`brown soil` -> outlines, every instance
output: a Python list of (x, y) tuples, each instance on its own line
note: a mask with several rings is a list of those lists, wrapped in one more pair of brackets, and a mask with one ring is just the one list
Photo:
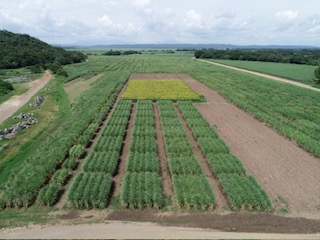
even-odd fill
[(124, 143), (122, 153), (120, 157), (119, 167), (118, 168), (118, 172), (114, 178), (115, 187), (114, 188), (114, 196), (119, 196), (121, 192), (121, 188), (122, 180), (126, 172), (126, 164), (128, 156), (130, 149), (130, 143), (132, 135), (133, 127), (137, 108), (136, 104), (133, 104), (133, 106), (130, 117), (129, 123), (128, 123), (126, 136), (124, 140)]
[(248, 173), (254, 175), (259, 182), (270, 195), (272, 199), (274, 207), (278, 210), (282, 208), (286, 208), (295, 216), (302, 216), (320, 219), (320, 159), (312, 156), (294, 143), (279, 134), (274, 130), (259, 121), (249, 114), (243, 111), (231, 104), (218, 93), (186, 75), (180, 75), (190, 87), (205, 97), (208, 102), (195, 104), (200, 112), (201, 112), (211, 125), (216, 127), (221, 138), (227, 143), (231, 150), (243, 163)]
[(170, 195), (168, 196), (173, 196), (172, 178), (169, 171), (167, 158), (166, 156), (164, 140), (161, 127), (158, 109), (156, 104), (154, 104), (154, 114), (155, 118), (156, 134), (158, 150), (158, 154), (160, 162), (161, 170), (161, 176), (163, 180), (163, 187), (165, 194)]
[(10, 117), (13, 114), (17, 111), (24, 105), (40, 90), (52, 79), (52, 74), (48, 71), (45, 72), (45, 73), (40, 79), (27, 83), (27, 85), (30, 89), (25, 93), (19, 96), (14, 96), (9, 99), (0, 105), (0, 113), (1, 111), (0, 118), (0, 124)]
[(207, 179), (210, 185), (214, 192), (216, 203), (216, 207), (214, 208), (219, 211), (229, 209), (229, 207), (226, 199), (223, 193), (220, 188), (219, 184), (217, 180), (214, 176), (208, 164), (208, 160), (204, 157), (200, 148), (193, 135), (191, 130), (188, 126), (181, 112), (177, 106), (176, 105), (176, 110), (184, 128), (185, 128), (188, 137), (191, 144), (193, 148), (194, 155), (199, 159), (203, 172)]
[(320, 92), (320, 89), (295, 81), (280, 77), (274, 76), (267, 74), (257, 72), (240, 68), (223, 64), (215, 62), (199, 59), (198, 60), (200, 61), (215, 65), (228, 68), (231, 69), (247, 73), (252, 74), (266, 78), (277, 81), (281, 82), (286, 83), (304, 88)]

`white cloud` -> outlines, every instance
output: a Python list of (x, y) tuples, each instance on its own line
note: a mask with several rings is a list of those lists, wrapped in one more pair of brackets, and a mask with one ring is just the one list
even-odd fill
[(194, 28), (202, 28), (203, 26), (202, 19), (202, 15), (194, 10), (191, 10), (187, 12), (186, 15), (185, 23), (187, 27)]
[(220, 1), (216, 0), (178, 1), (166, 0), (23, 0), (14, 0), (6, 1), (2, 0), (0, 6), (0, 28), (15, 32), (26, 33), (51, 43), (72, 43), (80, 41), (85, 44), (89, 42), (118, 43), (155, 43), (168, 42), (211, 43), (215, 42), (240, 44), (294, 44), (319, 45), (320, 25), (320, 16), (317, 12), (318, 0), (307, 0), (314, 3), (306, 4), (297, 0), (270, 0), (266, 2), (250, 1), (250, 4), (235, 0)]
[(134, 2), (133, 2), (135, 6), (142, 8), (143, 8), (149, 5), (150, 4), (150, 0), (134, 0)]
[(108, 15), (105, 15), (99, 19), (98, 18), (98, 22), (103, 24), (105, 26), (112, 26), (113, 24), (113, 23), (109, 17)]
[(308, 33), (316, 34), (320, 34), (320, 25), (319, 25), (317, 26), (316, 26), (307, 30)]
[(290, 22), (297, 19), (298, 17), (298, 13), (297, 11), (287, 10), (282, 10), (284, 11), (280, 11), (275, 14), (275, 15), (279, 20), (287, 22)]

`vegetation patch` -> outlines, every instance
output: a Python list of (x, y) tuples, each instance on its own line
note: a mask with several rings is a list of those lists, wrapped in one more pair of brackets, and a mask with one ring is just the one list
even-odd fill
[(130, 99), (134, 100), (139, 99), (146, 99), (155, 100), (159, 99), (172, 100), (201, 100), (201, 96), (194, 91), (189, 88), (182, 80), (176, 79), (172, 79), (168, 80), (130, 80), (128, 87), (122, 96), (122, 99)]

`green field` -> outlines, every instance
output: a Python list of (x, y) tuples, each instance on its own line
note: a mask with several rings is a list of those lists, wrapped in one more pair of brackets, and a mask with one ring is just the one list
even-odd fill
[[(119, 56), (115, 57), (96, 55), (90, 55), (87, 62), (64, 66), (70, 77), (76, 77), (79, 72), (93, 72), (101, 74), (100, 78), (93, 83), (70, 104), (63, 88), (65, 78), (59, 77), (52, 81), (52, 92), (47, 92), (49, 106), (41, 111), (50, 111), (52, 117), (43, 122), (48, 126), (29, 133), (29, 141), (13, 152), (1, 152), (0, 173), (0, 208), (16, 208), (33, 206), (52, 206), (58, 201), (62, 193), (67, 191), (68, 207), (84, 209), (112, 207), (121, 208), (161, 208), (169, 206), (181, 209), (212, 210), (216, 205), (215, 194), (212, 190), (194, 154), (185, 130), (176, 114), (176, 109), (180, 109), (212, 172), (219, 181), (231, 208), (235, 211), (242, 209), (250, 211), (270, 211), (272, 207), (268, 196), (253, 177), (248, 175), (239, 159), (230, 154), (228, 146), (220, 139), (217, 134), (189, 103), (162, 101), (157, 102), (165, 148), (168, 159), (168, 168), (171, 173), (175, 201), (168, 201), (161, 187), (161, 178), (159, 170), (159, 156), (157, 156), (153, 103), (146, 101), (134, 103), (129, 100), (122, 100), (114, 106), (115, 99), (132, 73), (186, 73), (218, 92), (234, 104), (248, 112), (315, 156), (320, 157), (320, 96), (317, 92), (289, 85), (222, 67), (212, 65), (194, 60), (191, 54), (143, 54), (132, 56)], [(112, 197), (112, 180), (117, 170), (129, 119), (134, 119), (134, 125), (122, 191), (118, 197)], [(101, 130), (101, 134), (93, 146), (89, 154), (85, 156), (85, 149), (92, 144), (92, 140), (113, 107), (114, 111)], [(71, 188), (66, 189), (66, 185), (72, 174), (75, 178)], [(135, 118), (131, 115), (133, 104), (136, 104), (137, 112)], [(197, 185), (201, 191), (195, 191), (192, 185)], [(252, 199), (246, 198), (246, 190)], [(241, 186), (243, 191), (236, 191)], [(5, 122), (0, 128), (7, 126)], [(83, 163), (82, 168), (77, 166)]]
[(232, 66), (241, 68), (258, 72), (268, 74), (285, 78), (300, 82), (305, 84), (320, 88), (320, 85), (315, 83), (313, 80), (314, 76), (314, 72), (317, 67), (316, 66), (304, 65), (293, 64), (281, 63), (261, 62), (253, 61), (249, 61), (227, 60), (212, 60), (212, 61)]

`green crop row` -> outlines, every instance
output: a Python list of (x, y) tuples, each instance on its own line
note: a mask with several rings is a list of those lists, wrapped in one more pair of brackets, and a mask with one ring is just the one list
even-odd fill
[(246, 171), (243, 165), (239, 159), (235, 156), (230, 154), (212, 154), (212, 153), (206, 156), (208, 160), (210, 166), (214, 174), (217, 176), (220, 174), (232, 174), (245, 175)]
[(75, 145), (80, 144), (86, 145), (96, 130), (91, 124), (98, 126), (109, 110), (105, 108), (105, 104), (115, 100), (114, 99), (126, 81), (128, 76), (127, 74), (109, 74), (97, 81), (89, 90), (85, 92), (74, 101), (72, 105), (71, 114), (68, 121), (65, 122), (53, 136), (49, 135), (43, 142), (39, 144), (39, 148), (35, 151), (33, 155), (25, 160), (25, 164), (21, 164), (21, 167), (15, 171), (1, 190), (0, 197), (0, 208), (21, 207), (29, 207), (35, 200), (40, 190), (60, 167), (68, 155), (69, 150)]
[(161, 208), (164, 202), (163, 197), (161, 186), (161, 181), (158, 173), (154, 172), (153, 173), (149, 172), (142, 172), (138, 173), (134, 172), (132, 173), (126, 173), (125, 177), (124, 177), (121, 195), (121, 205), (126, 208), (136, 209), (135, 208), (141, 209), (146, 208)]
[(156, 139), (154, 136), (148, 136), (142, 137), (138, 136), (134, 136), (131, 141), (130, 150), (132, 152), (144, 153), (151, 152), (157, 152), (157, 148)]
[(159, 161), (156, 153), (152, 152), (142, 153), (136, 153), (138, 152), (132, 153), (132, 151), (129, 155), (127, 165), (127, 171), (130, 172), (155, 172), (159, 173)]
[(37, 199), (37, 204), (42, 205), (48, 206), (52, 206), (56, 204), (64, 190), (64, 186), (67, 182), (70, 176), (69, 171), (68, 169), (61, 169), (55, 172), (55, 173), (48, 184), (40, 190)]
[(224, 190), (227, 194), (229, 202), (232, 208), (236, 210), (246, 209), (250, 211), (269, 211), (273, 208), (269, 197), (265, 191), (261, 188), (257, 182), (254, 177), (250, 176), (234, 174), (219, 174), (219, 181)]
[(68, 202), (75, 208), (83, 209), (100, 208), (105, 208), (107, 205), (111, 194), (112, 186), (112, 178), (110, 174), (98, 173), (79, 173), (76, 178), (71, 187), (68, 193)]
[(203, 172), (198, 159), (194, 156), (190, 155), (192, 156), (178, 156), (180, 157), (170, 156), (168, 157), (169, 169), (171, 173), (172, 174), (189, 176), (187, 175), (201, 175), (204, 173)]
[[(84, 162), (83, 171), (76, 178), (68, 194), (68, 201), (73, 207), (82, 209), (103, 208), (107, 206), (107, 204), (111, 189), (112, 181), (111, 177), (116, 173), (119, 160), (121, 153), (123, 142), (126, 132), (127, 123), (122, 120), (128, 122), (132, 107), (132, 101), (124, 101), (120, 100), (108, 120), (103, 130), (101, 135), (96, 143), (93, 147), (93, 151), (88, 155)], [(93, 181), (100, 183), (106, 187), (106, 190), (100, 189)], [(87, 186), (91, 186), (94, 190), (90, 190)], [(82, 185), (79, 187), (75, 186), (78, 184)]]
[(119, 160), (119, 153), (118, 151), (110, 150), (111, 151), (106, 151), (102, 152), (92, 151), (89, 155), (85, 161), (83, 168), (84, 173), (85, 172), (101, 172), (108, 173), (113, 176), (116, 173)]
[[(114, 137), (122, 136), (123, 134), (126, 130), (126, 125), (122, 124), (112, 125), (114, 124), (107, 124), (107, 126), (103, 129), (102, 134), (103, 136)], [(128, 121), (127, 117), (123, 117), (122, 118), (127, 120), (125, 121)]]
[[(155, 127), (153, 106), (152, 101), (144, 100), (137, 100), (137, 108), (133, 130), (129, 155), (127, 162), (127, 172), (123, 180), (123, 185), (121, 195), (121, 205), (126, 208), (159, 208), (163, 206), (163, 195), (161, 187), (161, 180), (159, 174), (160, 165), (158, 160), (156, 136)], [(150, 124), (144, 125), (145, 121)]]
[(176, 201), (180, 208), (207, 209), (212, 209), (215, 205), (215, 198), (212, 190), (205, 176), (204, 175), (198, 159), (194, 155), (192, 147), (185, 130), (171, 101), (158, 101), (158, 107), (161, 125), (164, 138), (166, 153), (168, 159), (169, 169), (172, 176), (174, 193)]
[(203, 209), (201, 210), (209, 209), (213, 209), (215, 205), (215, 198), (212, 190), (207, 180), (204, 175), (190, 175), (186, 176), (182, 175), (173, 175), (173, 183), (175, 192), (175, 196), (178, 203), (181, 208), (196, 209)]
[(192, 104), (192, 102), (179, 102), (179, 107), (186, 121), (208, 161), (210, 167), (212, 171), (218, 178), (224, 192), (225, 192), (231, 206), (235, 210), (246, 209), (252, 211), (268, 211), (272, 209), (271, 202), (268, 195), (266, 193), (252, 176), (247, 176), (246, 171), (242, 163), (237, 157), (230, 154), (227, 146), (218, 136), (216, 132), (212, 129), (208, 123)]

